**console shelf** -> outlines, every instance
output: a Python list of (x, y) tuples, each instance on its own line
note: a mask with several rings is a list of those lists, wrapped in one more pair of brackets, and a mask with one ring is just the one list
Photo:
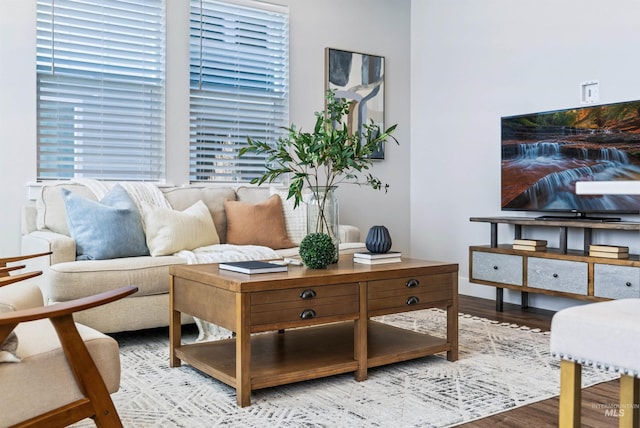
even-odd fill
[[(469, 274), (470, 282), (496, 287), (496, 309), (502, 311), (503, 305), (503, 288), (521, 291), (523, 308), (528, 306), (528, 292), (567, 297), (590, 301), (597, 301), (631, 297), (640, 298), (640, 255), (630, 254), (628, 259), (615, 259), (589, 256), (589, 247), (592, 242), (593, 230), (611, 230), (640, 232), (640, 223), (632, 222), (602, 222), (580, 219), (544, 220), (522, 217), (472, 217), (469, 221), (487, 223), (491, 224), (490, 245), (474, 246), (469, 247)], [(522, 239), (523, 227), (550, 227), (559, 228), (559, 248), (548, 248), (544, 251), (532, 251), (514, 250), (511, 245), (498, 244), (498, 224), (514, 225), (514, 239)], [(580, 229), (583, 233), (583, 247), (579, 249), (568, 249), (568, 232), (569, 228)]]

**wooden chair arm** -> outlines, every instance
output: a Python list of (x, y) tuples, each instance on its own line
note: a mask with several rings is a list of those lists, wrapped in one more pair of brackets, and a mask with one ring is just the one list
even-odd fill
[(0, 276), (0, 287), (8, 285), (17, 282), (38, 276), (42, 274), (42, 271), (35, 271), (33, 272), (29, 272), (21, 274), (15, 275)]
[(134, 293), (138, 290), (138, 286), (125, 286), (120, 288), (86, 297), (36, 308), (31, 308), (0, 314), (0, 326), (7, 325), (14, 325), (25, 322), (48, 318), (55, 318), (60, 317), (115, 301)]
[(8, 263), (29, 259), (33, 258), (52, 254), (52, 252), (44, 252), (42, 253), (33, 254), (27, 255), (23, 255), (5, 258), (0, 258), (0, 267), (4, 267)]
[(0, 267), (0, 276), (3, 276), (8, 275), (9, 272), (16, 270), (22, 269), (26, 267), (26, 265), (14, 265), (16, 266), (6, 267)]
[(28, 427), (66, 426), (85, 418), (93, 418), (97, 427), (119, 427), (123, 426), (103, 378), (78, 330), (73, 318), (73, 313), (118, 300), (137, 291), (139, 287), (133, 286), (126, 286), (118, 289), (74, 300), (41, 307), (10, 312), (0, 315), (0, 344), (8, 336), (18, 323), (48, 318), (56, 331), (62, 349), (79, 389), (84, 397), (73, 402), (31, 418), (13, 426)]

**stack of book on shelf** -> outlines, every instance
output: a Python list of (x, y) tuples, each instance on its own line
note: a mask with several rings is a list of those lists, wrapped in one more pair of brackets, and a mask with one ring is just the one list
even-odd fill
[(604, 245), (589, 245), (589, 256), (619, 259), (627, 259), (629, 256), (628, 250), (629, 251), (628, 247), (624, 246)]
[(547, 240), (521, 239), (515, 239), (513, 245), (513, 249), (517, 250), (534, 251), (546, 251), (547, 245)]
[(390, 251), (386, 253), (358, 252), (354, 253), (353, 258), (354, 263), (369, 264), (369, 265), (389, 263), (401, 262), (401, 252), (397, 251)]

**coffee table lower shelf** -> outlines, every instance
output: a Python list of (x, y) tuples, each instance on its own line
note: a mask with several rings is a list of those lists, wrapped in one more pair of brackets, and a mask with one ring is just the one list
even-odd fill
[[(354, 321), (348, 321), (332, 324), (288, 330), (283, 333), (275, 332), (256, 334), (251, 337), (251, 390), (259, 389), (356, 371), (359, 363), (354, 359)], [(373, 367), (422, 357), (451, 350), (451, 344), (444, 339), (395, 327), (369, 320), (368, 329), (367, 367)], [(217, 341), (183, 345), (175, 349), (175, 355), (182, 361), (236, 389), (236, 359), (235, 338)]]

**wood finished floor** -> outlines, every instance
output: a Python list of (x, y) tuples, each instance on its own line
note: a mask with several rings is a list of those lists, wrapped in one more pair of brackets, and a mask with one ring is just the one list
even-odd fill
[[(460, 312), (503, 322), (508, 322), (549, 331), (553, 312), (531, 308), (522, 310), (519, 305), (504, 304), (503, 312), (495, 311), (495, 301), (460, 295), (459, 307)], [(489, 417), (477, 421), (459, 425), (466, 428), (503, 427), (533, 427), (537, 428), (548, 427), (557, 427), (558, 403), (558, 398), (556, 397)], [(583, 390), (582, 407), (582, 427), (600, 428), (618, 426), (618, 419), (605, 415), (605, 409), (616, 403), (618, 399), (618, 381), (616, 380), (589, 387)]]

